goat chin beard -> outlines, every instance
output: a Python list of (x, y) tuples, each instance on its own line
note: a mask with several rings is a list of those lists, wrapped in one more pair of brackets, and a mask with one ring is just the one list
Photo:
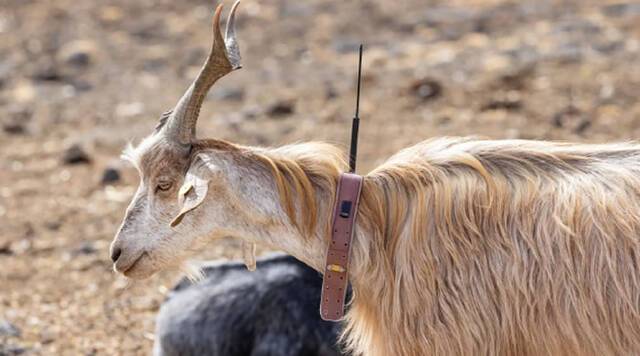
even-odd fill
[(180, 263), (179, 268), (180, 272), (182, 273), (193, 283), (201, 281), (206, 277), (200, 265), (190, 260), (186, 260)]
[[(189, 260), (185, 260), (180, 262), (178, 266), (178, 270), (182, 273), (193, 283), (199, 282), (203, 280), (206, 276), (202, 268), (202, 264)], [(254, 271), (256, 268), (256, 244), (242, 241), (243, 259), (246, 266), (249, 271)]]
[[(128, 270), (123, 273), (125, 277), (134, 280), (142, 280), (150, 277), (161, 270), (177, 270), (184, 274), (191, 282), (198, 282), (202, 280), (206, 277), (201, 267), (201, 264), (189, 259), (191, 255), (187, 253), (181, 256), (171, 256), (175, 262), (164, 266), (158, 266), (154, 257), (145, 252)], [(242, 241), (242, 256), (244, 263), (249, 271), (254, 271), (256, 268), (256, 244), (252, 242)]]
[[(177, 270), (185, 274), (190, 280), (195, 281), (202, 280), (205, 276), (198, 265), (188, 260), (188, 256), (174, 256), (170, 259), (162, 259), (161, 257), (149, 252), (145, 252), (130, 268), (123, 272), (123, 275), (128, 278), (134, 280), (141, 280), (146, 279), (161, 271), (168, 270)], [(167, 261), (173, 261), (168, 264)]]

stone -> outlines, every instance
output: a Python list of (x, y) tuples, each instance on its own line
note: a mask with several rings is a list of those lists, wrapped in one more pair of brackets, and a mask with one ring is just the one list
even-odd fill
[(115, 114), (120, 117), (131, 117), (142, 114), (145, 109), (145, 105), (141, 102), (131, 102), (129, 103), (120, 103), (116, 106), (115, 110)]
[(6, 242), (1, 245), (0, 246), (0, 255), (13, 255), (13, 251), (11, 249), (11, 244), (7, 242)]
[(481, 111), (501, 110), (510, 111), (516, 111), (521, 109), (523, 105), (519, 94), (515, 91), (511, 91), (506, 94), (500, 94), (500, 93), (492, 98), (481, 107)]
[(5, 337), (20, 337), (21, 333), (20, 329), (18, 328), (7, 320), (3, 319), (0, 319), (0, 336)]
[(27, 348), (21, 346), (15, 345), (4, 345), (0, 344), (0, 355), (3, 356), (13, 356), (20, 355), (24, 354), (27, 350)]
[(107, 184), (111, 184), (120, 181), (121, 177), (120, 171), (117, 169), (113, 167), (109, 167), (104, 169), (101, 180), (101, 184), (105, 185)]
[(344, 37), (339, 36), (332, 41), (332, 46), (334, 50), (338, 53), (343, 54), (357, 52), (360, 45), (361, 41), (357, 39)]
[(85, 40), (76, 40), (65, 43), (57, 52), (57, 61), (68, 68), (77, 69), (82, 69), (86, 68), (94, 62), (97, 56), (97, 47), (93, 41)]
[(628, 3), (619, 3), (615, 4), (607, 5), (602, 8), (603, 13), (608, 16), (613, 17), (636, 16), (640, 15), (640, 3), (635, 3), (632, 2)]
[(325, 96), (326, 100), (332, 100), (338, 97), (338, 91), (331, 85), (326, 85), (325, 88)]
[(439, 82), (434, 79), (428, 78), (422, 78), (424, 79), (419, 79), (412, 82), (409, 88), (410, 93), (417, 97), (423, 101), (429, 101), (437, 98), (441, 96), (443, 90), (442, 86)]
[(584, 113), (579, 109), (572, 105), (571, 105), (566, 108), (556, 113), (553, 117), (552, 121), (554, 126), (558, 128), (564, 128), (569, 130), (575, 133), (580, 134), (587, 130), (592, 124), (592, 120), (590, 116)]
[(38, 81), (47, 82), (59, 82), (64, 81), (65, 78), (56, 65), (52, 63), (46, 63), (48, 64), (43, 64), (35, 69), (32, 76), (34, 80)]
[(80, 145), (74, 144), (67, 149), (64, 153), (62, 159), (65, 164), (87, 164), (91, 162), (91, 160), (89, 156)]
[(240, 101), (244, 100), (245, 94), (243, 88), (221, 88), (218, 90), (214, 91), (213, 96), (216, 100)]
[(2, 125), (3, 131), (9, 134), (16, 135), (24, 134), (26, 131), (24, 124), (19, 122), (7, 122), (9, 123), (5, 123)]
[(30, 110), (17, 106), (19, 107), (11, 107), (8, 111), (7, 116), (7, 120), (2, 123), (2, 127), (3, 131), (9, 134), (16, 135), (23, 134), (27, 132), (26, 126), (27, 122), (31, 119), (32, 114)]
[(273, 103), (268, 107), (266, 112), (268, 116), (275, 117), (282, 117), (290, 115), (294, 113), (295, 108), (295, 104), (293, 100), (280, 100)]
[(96, 253), (97, 250), (92, 241), (83, 241), (78, 247), (73, 250), (72, 254), (75, 255), (88, 255)]

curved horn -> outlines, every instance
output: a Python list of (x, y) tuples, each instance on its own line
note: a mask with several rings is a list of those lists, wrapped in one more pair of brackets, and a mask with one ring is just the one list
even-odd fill
[(195, 80), (190, 86), (172, 111), (166, 123), (164, 133), (168, 136), (182, 144), (190, 144), (195, 137), (196, 124), (203, 101), (212, 85), (221, 77), (237, 69), (241, 68), (239, 48), (235, 36), (235, 13), (240, 1), (235, 1), (228, 18), (226, 30), (226, 40), (223, 40), (219, 23), (223, 5), (219, 4), (213, 17), (213, 43), (208, 57)]

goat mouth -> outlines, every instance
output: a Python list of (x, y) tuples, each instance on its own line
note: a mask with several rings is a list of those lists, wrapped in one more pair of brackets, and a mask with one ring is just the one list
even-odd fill
[(132, 271), (138, 264), (146, 254), (148, 253), (144, 252), (139, 256), (134, 260), (134, 261), (124, 268), (121, 268), (120, 271), (122, 274), (126, 276), (128, 272)]

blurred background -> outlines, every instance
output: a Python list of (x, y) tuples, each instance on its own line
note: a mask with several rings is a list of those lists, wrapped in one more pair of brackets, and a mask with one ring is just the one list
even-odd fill
[[(640, 2), (536, 0), (519, 1), (481, 0), (455, 1), (407, 0), (395, 1), (243, 0), (238, 13), (238, 37), (245, 67), (219, 81), (206, 99), (199, 124), (199, 136), (222, 138), (243, 144), (272, 146), (304, 140), (325, 140), (347, 147), (354, 100), (357, 44), (365, 43), (363, 94), (361, 107), (360, 172), (364, 173), (401, 148), (433, 136), (458, 135), (599, 142), (640, 138)], [(151, 132), (160, 114), (174, 105), (198, 70), (210, 46), (210, 19), (216, 3), (208, 0), (73, 0), (0, 0), (0, 354), (121, 355), (149, 354), (153, 339), (154, 316), (166, 293), (180, 274), (168, 271), (143, 282), (130, 283), (112, 273), (107, 249), (138, 182), (137, 173), (117, 158), (128, 141), (137, 142)], [(239, 245), (230, 239), (210, 247), (200, 258), (240, 258)]]

